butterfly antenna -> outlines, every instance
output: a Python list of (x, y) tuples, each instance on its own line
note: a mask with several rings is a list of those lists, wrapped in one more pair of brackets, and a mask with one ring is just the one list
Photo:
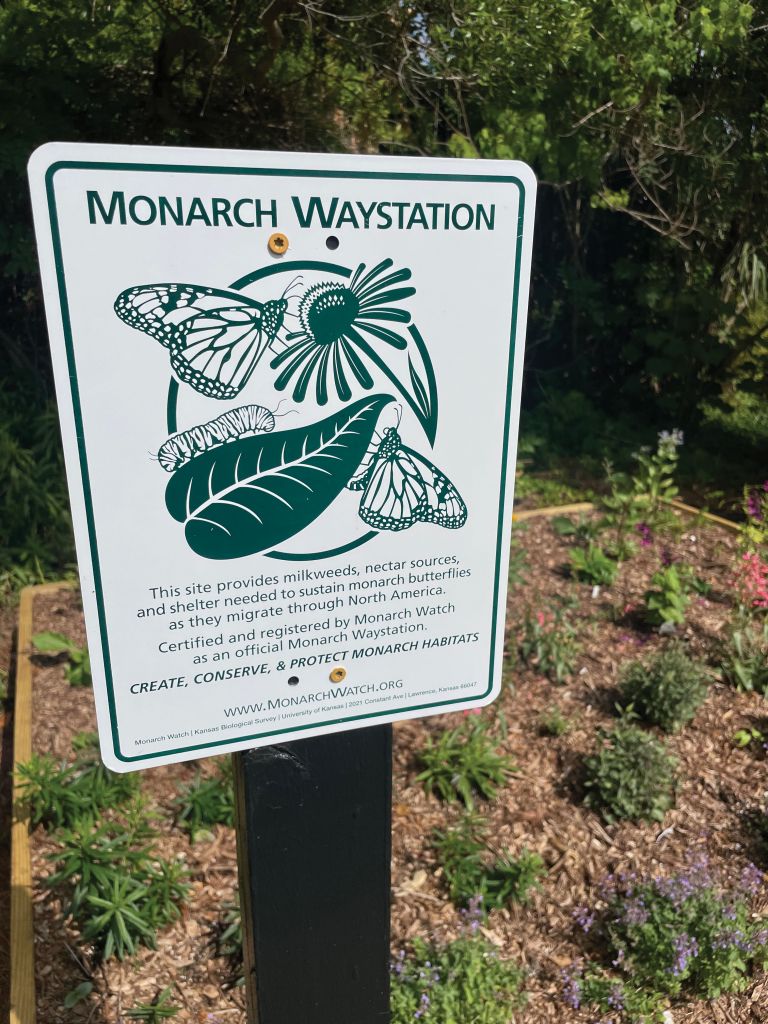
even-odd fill
[(397, 411), (397, 429), (399, 430), (401, 424), (403, 409), (402, 404), (398, 404), (396, 407)]
[(289, 282), (282, 294), (282, 298), (285, 299), (291, 298), (290, 291), (294, 285), (303, 281), (302, 275), (298, 275)]
[(298, 410), (294, 408), (286, 410), (286, 412), (281, 413), (279, 411), (287, 399), (282, 399), (278, 406), (272, 413), (274, 417), (279, 418), (285, 417), (285, 416), (298, 413)]

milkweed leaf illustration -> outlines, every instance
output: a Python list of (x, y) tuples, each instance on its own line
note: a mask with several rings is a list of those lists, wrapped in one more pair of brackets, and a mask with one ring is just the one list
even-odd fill
[(270, 549), (305, 528), (321, 514), (339, 494), (364, 457), (382, 409), (393, 400), (389, 395), (376, 395), (357, 402), (317, 423), (284, 431), (239, 439), (200, 455), (176, 471), (166, 489), (166, 507), (174, 519), (184, 524), (187, 543), (198, 555), (214, 559), (227, 559), (245, 556)]
[(412, 360), (409, 355), (408, 363), (410, 378), (414, 396), (424, 418), (429, 418), (431, 410), (428, 394), (425, 387), (417, 373)]

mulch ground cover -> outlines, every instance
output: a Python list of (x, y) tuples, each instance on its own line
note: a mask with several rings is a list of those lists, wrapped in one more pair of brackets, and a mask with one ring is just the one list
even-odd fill
[[(706, 851), (714, 868), (734, 880), (751, 860), (766, 868), (748, 825), (749, 812), (765, 806), (765, 763), (751, 751), (737, 749), (731, 740), (736, 729), (765, 722), (766, 708), (758, 694), (737, 692), (715, 681), (693, 723), (667, 741), (679, 761), (676, 805), (661, 825), (609, 824), (583, 805), (582, 759), (595, 749), (598, 729), (616, 723), (616, 687), (621, 664), (652, 652), (664, 640), (639, 624), (638, 609), (650, 577), (659, 566), (661, 545), (654, 544), (624, 565), (614, 586), (597, 591), (568, 577), (568, 539), (560, 538), (545, 519), (522, 524), (515, 535), (527, 558), (509, 600), (506, 682), (501, 698), (482, 714), (492, 719), (502, 711), (508, 732), (498, 748), (512, 756), (518, 769), (495, 801), (478, 804), (488, 820), (493, 850), (537, 850), (545, 860), (548, 873), (528, 904), (490, 912), (482, 931), (488, 940), (527, 969), (528, 1006), (515, 1017), (518, 1024), (594, 1022), (597, 1014), (569, 1009), (560, 998), (561, 971), (588, 951), (587, 938), (573, 922), (576, 907), (594, 904), (600, 881), (610, 872), (667, 873), (684, 867), (695, 851)], [(41, 827), (33, 833), (38, 1019), (45, 1024), (84, 1021), (117, 1023), (126, 1009), (150, 1000), (163, 986), (173, 986), (173, 1002), (181, 1007), (177, 1022), (244, 1024), (243, 990), (232, 986), (232, 970), (225, 958), (214, 955), (224, 907), (237, 890), (234, 831), (220, 826), (194, 844), (174, 823), (172, 803), (181, 786), (214, 766), (204, 761), (141, 772), (142, 791), (162, 812), (160, 855), (184, 857), (193, 884), (179, 922), (160, 933), (157, 950), (142, 950), (135, 957), (94, 966), (90, 950), (63, 920), (61, 900), (43, 886), (53, 869), (47, 858), (56, 845)], [(431, 831), (457, 820), (461, 809), (426, 794), (417, 780), (417, 756), (427, 737), (464, 720), (455, 715), (405, 723), (395, 728), (392, 941), (398, 951), (415, 935), (449, 940), (461, 931), (461, 915), (449, 901), (430, 841)], [(680, 535), (663, 543), (675, 558), (691, 565), (712, 588), (707, 597), (694, 597), (685, 626), (679, 631), (693, 656), (708, 659), (732, 611), (728, 584), (735, 560), (735, 537), (724, 531), (683, 520)], [(70, 759), (72, 735), (96, 728), (91, 692), (68, 687), (61, 664), (37, 657), (34, 679), (34, 750)], [(548, 613), (565, 600), (582, 646), (573, 677), (558, 686), (518, 661), (516, 651), (526, 611)], [(768, 979), (758, 975), (745, 993), (672, 1006), (670, 1020), (677, 1024), (767, 1021)], [(35, 607), (34, 631), (54, 630), (84, 644), (83, 623), (76, 592), (40, 596)], [(570, 731), (559, 737), (543, 735), (541, 716), (555, 707), (570, 722)], [(91, 976), (96, 986), (88, 1000), (67, 1011), (62, 1006), (66, 993)]]

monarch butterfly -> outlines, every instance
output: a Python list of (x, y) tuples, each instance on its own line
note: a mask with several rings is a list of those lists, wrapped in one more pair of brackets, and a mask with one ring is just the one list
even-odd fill
[(382, 439), (363, 462), (357, 474), (347, 483), (350, 490), (363, 490), (359, 511), (360, 518), (374, 529), (398, 531), (409, 528), (416, 522), (432, 523), (450, 529), (462, 528), (467, 518), (467, 508), (456, 488), (444, 474), (425, 458), (403, 444), (397, 428), (389, 427), (384, 430)]
[(192, 427), (171, 437), (160, 448), (157, 456), (162, 468), (171, 473), (197, 456), (210, 449), (224, 444), (229, 441), (273, 430), (275, 425), (275, 417), (271, 411), (259, 405), (245, 405), (229, 411), (206, 423)]
[(236, 397), (248, 381), (265, 350), (271, 345), (283, 324), (287, 309), (287, 287), (281, 298), (261, 303), (237, 292), (192, 284), (168, 283), (132, 287), (119, 294), (114, 305), (117, 316), (128, 325), (149, 335), (169, 349), (171, 365), (178, 378), (205, 396), (224, 400)]

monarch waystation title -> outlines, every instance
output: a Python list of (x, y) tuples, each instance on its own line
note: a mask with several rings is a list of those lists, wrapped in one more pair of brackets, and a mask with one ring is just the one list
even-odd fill
[[(375, 201), (345, 200), (339, 197), (329, 198), (291, 196), (290, 214), (299, 228), (386, 230), (394, 228), (404, 230), (495, 230), (496, 204), (431, 202)], [(188, 226), (257, 228), (278, 226), (278, 222), (285, 224), (285, 210), (279, 208), (277, 199), (197, 197), (132, 195), (119, 191), (103, 194), (96, 190), (86, 192), (88, 216), (90, 224)]]

